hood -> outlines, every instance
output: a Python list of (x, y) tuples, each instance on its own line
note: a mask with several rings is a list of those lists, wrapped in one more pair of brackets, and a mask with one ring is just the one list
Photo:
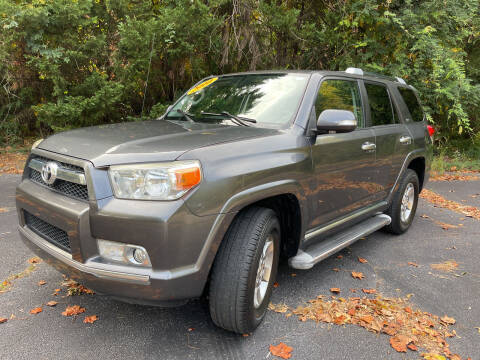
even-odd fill
[(271, 135), (279, 131), (255, 127), (231, 126), (207, 123), (190, 123), (186, 121), (154, 120), (150, 121), (122, 123), (83, 128), (56, 134), (41, 142), (37, 148), (90, 161), (97, 167), (120, 164), (139, 162), (172, 161), (187, 151), (219, 143), (235, 141), (246, 138)]

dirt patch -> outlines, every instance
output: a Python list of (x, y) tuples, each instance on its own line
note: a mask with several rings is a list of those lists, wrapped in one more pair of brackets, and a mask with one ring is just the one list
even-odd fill
[(22, 174), (28, 154), (23, 153), (19, 153), (7, 152), (3, 149), (0, 149), (0, 173), (17, 174)]

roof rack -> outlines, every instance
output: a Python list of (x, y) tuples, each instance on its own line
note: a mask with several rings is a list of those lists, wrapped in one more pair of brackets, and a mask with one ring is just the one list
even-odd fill
[(348, 67), (345, 71), (345, 73), (363, 76), (369, 76), (387, 80), (397, 82), (406, 85), (406, 81), (403, 79), (399, 77), (393, 77), (371, 72), (366, 72), (362, 70), (364, 69), (352, 67)]

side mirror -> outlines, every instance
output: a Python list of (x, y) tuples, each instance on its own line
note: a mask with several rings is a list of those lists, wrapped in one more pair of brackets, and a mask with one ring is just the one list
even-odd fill
[(355, 116), (352, 111), (333, 109), (328, 109), (321, 112), (317, 122), (317, 130), (325, 132), (334, 131), (341, 133), (350, 132), (354, 130), (357, 126), (357, 122)]

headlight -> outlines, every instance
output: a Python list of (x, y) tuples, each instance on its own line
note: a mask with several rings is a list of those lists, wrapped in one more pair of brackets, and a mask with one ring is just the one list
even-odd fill
[(179, 198), (184, 195), (187, 191), (199, 184), (201, 180), (201, 169), (199, 161), (194, 160), (190, 161), (177, 161), (166, 163), (142, 164), (110, 166), (109, 173), (115, 196), (124, 199), (165, 200), (174, 200)]

